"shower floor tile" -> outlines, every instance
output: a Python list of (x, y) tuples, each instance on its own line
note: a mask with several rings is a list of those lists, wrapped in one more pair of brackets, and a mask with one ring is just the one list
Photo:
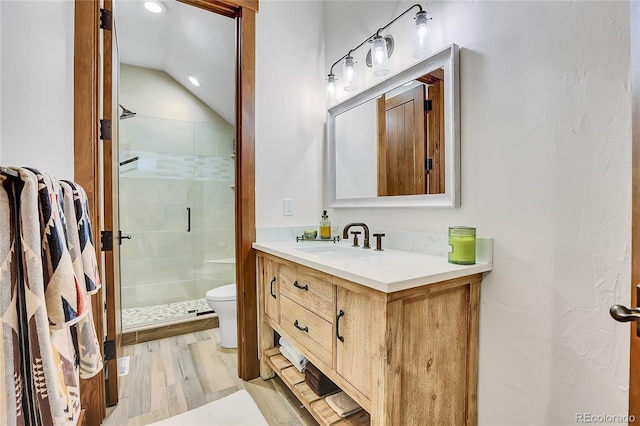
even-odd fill
[(162, 322), (191, 317), (195, 317), (198, 313), (213, 312), (211, 308), (208, 304), (206, 298), (166, 304), (122, 309), (122, 328), (130, 328)]

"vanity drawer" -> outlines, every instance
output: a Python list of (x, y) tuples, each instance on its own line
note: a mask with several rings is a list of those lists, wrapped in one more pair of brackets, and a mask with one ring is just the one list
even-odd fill
[(284, 331), (303, 345), (305, 351), (313, 354), (323, 362), (328, 365), (332, 365), (332, 346), (333, 330), (332, 323), (326, 321), (285, 296), (280, 298), (281, 308), (280, 312), (281, 318), (280, 325)]
[(283, 295), (298, 303), (326, 320), (332, 323), (334, 308), (333, 304), (334, 298), (334, 286), (315, 275), (311, 269), (302, 270), (282, 265), (280, 271), (280, 279), (279, 292)]

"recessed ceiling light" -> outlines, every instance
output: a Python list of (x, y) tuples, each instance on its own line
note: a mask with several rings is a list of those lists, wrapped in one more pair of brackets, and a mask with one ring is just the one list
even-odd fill
[(194, 77), (191, 75), (189, 75), (188, 78), (189, 80), (194, 86), (201, 87), (202, 85), (199, 80), (198, 80)]
[(147, 1), (144, 3), (144, 7), (150, 12), (157, 14), (165, 12), (166, 10), (165, 6), (159, 2), (155, 1)]

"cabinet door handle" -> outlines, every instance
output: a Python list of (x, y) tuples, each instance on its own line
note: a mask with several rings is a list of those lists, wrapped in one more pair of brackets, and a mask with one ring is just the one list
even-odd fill
[(340, 318), (344, 316), (345, 314), (343, 310), (340, 310), (336, 318), (336, 334), (338, 339), (342, 342), (344, 342), (344, 336), (341, 336), (340, 333), (339, 328), (340, 322)]
[(295, 287), (303, 290), (308, 291), (309, 288), (308, 285), (301, 286), (296, 279), (293, 284)]
[(308, 333), (308, 327), (301, 327), (298, 322), (298, 320), (295, 320), (293, 325), (300, 330), (304, 332)]
[(274, 284), (276, 281), (276, 277), (273, 277), (273, 278), (270, 283), (270, 293), (273, 298), (276, 299), (276, 294), (274, 294), (273, 289)]
[(191, 208), (189, 207), (186, 208), (187, 212), (187, 232), (191, 232)]

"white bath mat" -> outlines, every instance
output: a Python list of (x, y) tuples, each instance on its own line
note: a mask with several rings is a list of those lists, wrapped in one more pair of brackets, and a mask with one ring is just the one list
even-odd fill
[(240, 391), (192, 410), (158, 422), (150, 424), (153, 426), (167, 426), (171, 425), (178, 426), (199, 426), (204, 425), (237, 426), (268, 426), (268, 424), (252, 398), (246, 390), (240, 390)]

